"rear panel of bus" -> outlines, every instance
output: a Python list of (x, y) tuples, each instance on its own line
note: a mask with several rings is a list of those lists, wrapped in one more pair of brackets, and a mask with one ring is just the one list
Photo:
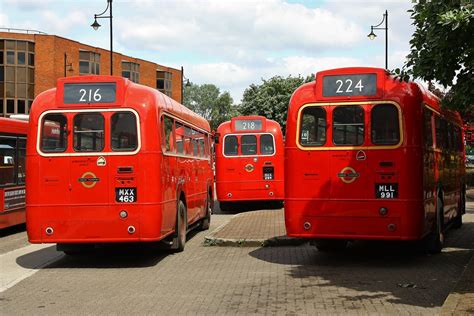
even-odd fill
[[(319, 73), (316, 82), (303, 87), (293, 95), (288, 116), (285, 170), (285, 221), (288, 235), (316, 238), (373, 239), (417, 239), (426, 231), (422, 195), (423, 185), (421, 139), (421, 126), (417, 127), (416, 117), (421, 115), (421, 103), (415, 91), (405, 94), (411, 86), (405, 85), (398, 91), (396, 85), (388, 86), (385, 73), (377, 70), (361, 74), (356, 69), (351, 73)], [(390, 87), (390, 93), (384, 90)]]
[(284, 195), (283, 176), (283, 144), (280, 127), (276, 122), (267, 120), (262, 117), (239, 117), (233, 119), (229, 122), (223, 123), (218, 129), (219, 140), (216, 144), (216, 188), (218, 200), (226, 202), (269, 200), (283, 200)]
[[(141, 128), (144, 124), (159, 137), (156, 115), (146, 116), (133, 109), (131, 102), (124, 104), (124, 82), (117, 79), (112, 82), (97, 82), (97, 78), (88, 83), (78, 81), (61, 85), (37, 98), (33, 109), (46, 108), (40, 113), (32, 111), (30, 132), (31, 142), (28, 147), (28, 186), (30, 193), (27, 197), (27, 210), (28, 234), (31, 242), (78, 243), (156, 240), (162, 237), (161, 216), (159, 198), (160, 179), (153, 167), (159, 165), (159, 156), (144, 150), (145, 131)], [(138, 102), (147, 96), (136, 92), (134, 102)], [(142, 170), (147, 172), (146, 178)]]

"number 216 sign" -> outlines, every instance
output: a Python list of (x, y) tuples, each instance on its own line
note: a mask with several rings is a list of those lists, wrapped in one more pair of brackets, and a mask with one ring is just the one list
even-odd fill
[(357, 75), (344, 75), (324, 76), (323, 81), (323, 97), (344, 96), (371, 96), (376, 94), (376, 84), (377, 74), (359, 74)]

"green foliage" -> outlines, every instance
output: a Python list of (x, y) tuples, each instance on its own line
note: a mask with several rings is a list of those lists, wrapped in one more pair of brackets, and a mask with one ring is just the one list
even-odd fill
[(268, 80), (262, 79), (263, 83), (260, 85), (252, 84), (244, 91), (242, 103), (240, 107), (240, 111), (242, 115), (260, 115), (278, 122), (282, 127), (282, 131), (285, 132), (286, 121), (286, 117), (290, 98), (295, 89), (302, 85), (303, 83), (313, 81), (314, 79), (314, 74), (305, 79), (301, 76), (295, 77), (290, 76), (286, 78), (279, 76), (272, 77)]
[(410, 42), (411, 46), (407, 61), (402, 70), (396, 68), (395, 72), (403, 81), (411, 78), (419, 78), (431, 82), (438, 82), (444, 86), (451, 88), (443, 99), (443, 105), (453, 109), (458, 110), (466, 116), (472, 115), (474, 100), (474, 80), (473, 73), (474, 59), (473, 55), (474, 45), (474, 26), (473, 22), (474, 14), (474, 5), (471, 0), (420, 0), (410, 12), (416, 29)]
[(232, 117), (238, 115), (237, 108), (233, 104), (233, 99), (227, 91), (221, 93), (219, 88), (212, 84), (207, 84), (199, 85), (191, 83), (189, 86), (185, 87), (183, 104), (193, 111), (207, 119), (210, 123), (212, 129), (214, 130), (223, 122), (228, 120)]

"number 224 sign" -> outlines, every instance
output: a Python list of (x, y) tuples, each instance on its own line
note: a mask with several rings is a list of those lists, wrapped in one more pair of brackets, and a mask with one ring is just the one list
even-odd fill
[(344, 75), (324, 76), (323, 81), (323, 97), (344, 96), (371, 96), (376, 94), (376, 84), (377, 74), (358, 74), (356, 75)]

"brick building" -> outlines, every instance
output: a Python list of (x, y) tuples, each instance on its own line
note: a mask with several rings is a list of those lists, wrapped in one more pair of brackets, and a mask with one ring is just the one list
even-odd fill
[[(12, 114), (27, 114), (35, 96), (48, 89), (55, 87), (58, 77), (98, 74), (105, 75), (110, 75), (110, 51), (95, 47), (57, 36), (29, 31), (25, 33), (0, 32), (0, 116), (8, 116)], [(126, 77), (133, 81), (160, 90), (180, 103), (182, 98), (182, 75), (180, 70), (165, 66), (152, 62), (113, 52), (113, 74)]]

